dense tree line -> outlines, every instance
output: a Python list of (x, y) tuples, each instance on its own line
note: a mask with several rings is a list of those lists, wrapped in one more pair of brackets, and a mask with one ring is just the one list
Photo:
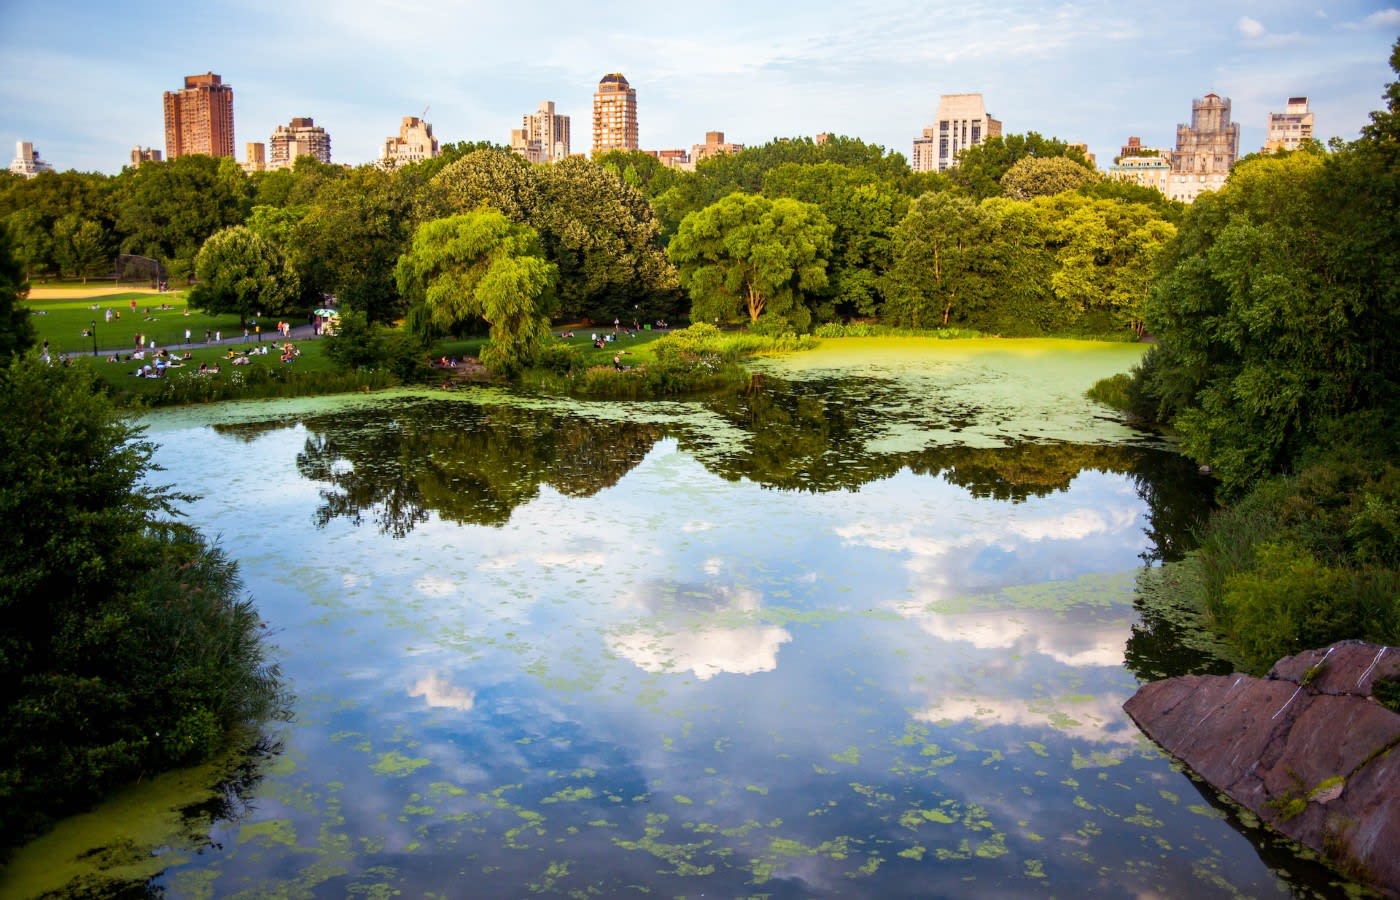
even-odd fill
[(54, 818), (94, 803), (115, 786), (171, 768), (206, 761), (221, 752), (258, 742), (265, 722), (286, 714), (289, 702), (252, 601), (242, 592), (236, 564), (176, 516), (187, 497), (150, 482), (152, 446), (97, 388), (88, 368), (46, 365), (31, 351), (36, 337), (27, 312), (18, 302), (28, 287), (0, 229), (0, 512), (14, 525), (0, 547), (0, 609), (7, 623), (0, 635), (0, 853), (43, 830)]
[[(1201, 558), (1203, 602), (1248, 667), (1262, 670), (1280, 656), (1347, 637), (1400, 642), (1400, 468), (1393, 462), (1400, 447), (1400, 348), (1395, 341), (1400, 313), (1400, 82), (1395, 82), (1359, 140), (1325, 152), (1320, 148), (1241, 161), (1223, 190), (1198, 198), (1163, 251), (1163, 272), (1152, 284), (1145, 312), (1147, 326), (1158, 340), (1128, 388), (1139, 415), (1175, 429), (1186, 452), (1217, 475), (1231, 508), (1208, 527)], [(1399, 41), (1390, 62), (1400, 75)]]
[[(968, 327), (1001, 333), (1102, 332), (1140, 326), (1144, 276), (1180, 211), (1158, 195), (1104, 182), (1065, 142), (1033, 134), (998, 137), (967, 151), (951, 175), (912, 172), (903, 156), (849, 137), (784, 139), (704, 160), (691, 172), (674, 170), (648, 154), (618, 152), (538, 166), (489, 143), (449, 145), (440, 158), (387, 170), (372, 165), (349, 169), (300, 159), (293, 169), (245, 174), (233, 161), (194, 156), (127, 169), (115, 177), (71, 172), (0, 178), (0, 213), (26, 277), (88, 277), (110, 271), (113, 254), (128, 253), (160, 260), (174, 281), (198, 280), (193, 303), (211, 311), (280, 316), (321, 305), (329, 295), (374, 323), (436, 320), (439, 331), (485, 330), (474, 312), (455, 322), (410, 312), (418, 297), (405, 296), (395, 270), (420, 229), (432, 222), (489, 208), (537, 234), (539, 257), (558, 272), (549, 312), (563, 319), (625, 322), (699, 320), (803, 331), (827, 323), (859, 319), (904, 325)], [(725, 211), (756, 203), (783, 210), (783, 228), (715, 236), (718, 243), (747, 244), (750, 259), (777, 259), (797, 248), (802, 276), (769, 298), (721, 303), (710, 270), (697, 269), (693, 257), (697, 223), (722, 221)], [(784, 276), (772, 271), (764, 276), (775, 288)]]

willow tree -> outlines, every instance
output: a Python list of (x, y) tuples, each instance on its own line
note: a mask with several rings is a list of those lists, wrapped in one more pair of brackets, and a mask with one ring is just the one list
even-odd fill
[(394, 272), (400, 293), (414, 305), (409, 318), (438, 333), (451, 333), (476, 316), (490, 324), (490, 343), (482, 352), (482, 363), (493, 372), (507, 375), (533, 362), (550, 335), (549, 318), (556, 304), (557, 267), (545, 260), (537, 233), (527, 226), (513, 223), (502, 213), (489, 209), (426, 222), (416, 230), (410, 249), (401, 256)]
[(764, 315), (776, 325), (805, 331), (812, 320), (807, 297), (827, 287), (827, 262), (832, 252), (833, 227), (817, 206), (788, 198), (773, 199), (738, 192), (685, 217), (667, 251), (680, 270), (681, 284), (691, 293), (693, 321), (734, 321), (746, 314), (752, 326)]

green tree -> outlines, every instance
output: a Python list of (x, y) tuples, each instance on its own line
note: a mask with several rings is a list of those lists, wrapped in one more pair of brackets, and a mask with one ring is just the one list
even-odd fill
[(29, 837), (53, 817), (93, 802), (119, 783), (177, 766), (199, 763), (233, 742), (250, 741), (267, 716), (284, 715), (288, 704), (277, 669), (267, 661), (262, 624), (240, 587), (235, 565), (190, 528), (171, 520), (184, 497), (149, 482), (151, 444), (131, 422), (120, 417), (85, 368), (48, 366), (28, 357), (0, 371), (0, 514), (21, 523), (0, 546), (0, 612), (7, 620), (0, 642), (0, 846)]
[(433, 211), (441, 215), (464, 213), (486, 208), (496, 209), (516, 223), (526, 223), (539, 206), (539, 170), (517, 154), (505, 150), (483, 149), (468, 153), (442, 170), (434, 180), (436, 191), (430, 202), (434, 204)]
[(17, 210), (9, 215), (7, 223), (15, 259), (28, 279), (32, 279), (34, 275), (49, 271), (54, 265), (54, 249), (51, 229), (47, 226), (38, 210), (26, 207)]
[(261, 316), (279, 316), (292, 311), (299, 292), (297, 276), (274, 246), (244, 225), (222, 230), (211, 237), (199, 251), (195, 268), (198, 284), (189, 297), (189, 305), (210, 313), (236, 313), (242, 323)]
[(398, 191), (397, 174), (366, 165), (343, 177), (323, 182), (306, 215), (293, 227), (288, 255), (312, 298), (324, 294), (335, 295), (346, 307), (362, 310), (372, 322), (392, 322), (404, 313), (406, 306), (394, 280), (394, 266), (408, 244), (414, 216), (414, 198)]
[(444, 170), (436, 180), (438, 196), (448, 212), (460, 213), (487, 208), (497, 209), (514, 222), (530, 226), (539, 236), (546, 258), (559, 269), (560, 313), (570, 317), (606, 321), (667, 314), (675, 307), (678, 284), (674, 270), (661, 247), (658, 223), (645, 197), (608, 168), (580, 158), (567, 159), (548, 166), (534, 166), (513, 153), (489, 150), (473, 152)]
[(1014, 163), (1000, 179), (1004, 195), (1021, 201), (1043, 196), (1050, 196), (1077, 189), (1099, 180), (1100, 176), (1082, 164), (1066, 157), (1025, 157)]
[(955, 189), (966, 195), (979, 200), (1000, 195), (1003, 191), (1001, 180), (1016, 162), (1029, 157), (1044, 158), (1067, 157), (1088, 169), (1092, 169), (1082, 151), (1056, 138), (1046, 138), (1034, 131), (1024, 135), (1016, 134), (990, 137), (980, 144), (969, 147), (959, 153), (957, 166), (947, 173)]
[(559, 270), (560, 313), (565, 316), (600, 321), (667, 316), (675, 304), (678, 287), (677, 274), (659, 241), (659, 226), (645, 197), (607, 168), (580, 158), (570, 158), (542, 168), (537, 175), (538, 203), (524, 221), (539, 233), (546, 256)]
[(1395, 172), (1375, 167), (1363, 152), (1345, 151), (1337, 160), (1306, 152), (1259, 158), (1236, 167), (1224, 189), (1197, 198), (1166, 254), (1167, 273), (1154, 285), (1147, 307), (1147, 325), (1160, 343), (1143, 366), (1149, 394), (1159, 399), (1159, 412), (1175, 424), (1187, 453), (1216, 470), (1228, 492), (1238, 492), (1269, 472), (1283, 471), (1312, 443), (1320, 423), (1361, 409), (1390, 408), (1400, 392), (1399, 357), (1389, 337), (1400, 324), (1400, 292), (1389, 279), (1400, 274), (1392, 202), (1400, 201)]
[(965, 320), (972, 310), (989, 302), (998, 286), (989, 273), (990, 249), (996, 232), (993, 215), (966, 197), (945, 193), (925, 195), (915, 200), (894, 234), (894, 260), (886, 280), (885, 318), (892, 324), (916, 328), (952, 325), (955, 315)]
[(1055, 253), (1057, 266), (1051, 281), (1056, 299), (1079, 315), (1101, 312), (1111, 317), (1114, 327), (1129, 327), (1142, 334), (1146, 299), (1163, 250), (1176, 232), (1174, 225), (1159, 216), (1155, 208), (1135, 203), (1091, 199), (1079, 194), (1066, 194), (1039, 200), (1035, 204)]
[(907, 210), (909, 202), (889, 181), (871, 181), (863, 171), (829, 161), (816, 164), (784, 164), (767, 172), (764, 182), (765, 197), (788, 197), (817, 205), (834, 228), (829, 273), (828, 301), (816, 313), (818, 322), (844, 317), (877, 315), (882, 305), (881, 280), (892, 260), (892, 232)]
[(234, 160), (189, 154), (166, 162), (142, 164), (139, 168), (124, 170), (117, 183), (118, 230), (123, 236), (122, 251), (158, 258), (174, 278), (187, 278), (194, 272), (194, 259), (206, 240), (218, 230), (243, 223), (250, 208), (249, 182)]
[(81, 278), (85, 284), (88, 277), (108, 269), (109, 257), (105, 232), (97, 222), (81, 218), (74, 212), (59, 219), (54, 228), (53, 240), (54, 256), (62, 274)]
[(482, 364), (495, 373), (510, 374), (534, 362), (550, 338), (549, 317), (554, 310), (557, 269), (544, 259), (538, 236), (530, 227), (514, 223), (496, 210), (484, 210), (427, 222), (418, 228), (408, 251), (400, 258), (395, 273), (399, 291), (422, 311), (418, 320), (427, 327), (449, 332), (476, 316), (491, 324), (490, 343), (482, 352)]
[(772, 328), (806, 331), (812, 321), (808, 298), (825, 288), (833, 228), (817, 206), (788, 198), (773, 199), (737, 193), (686, 217), (668, 250), (692, 299), (692, 320), (733, 322), (746, 315), (751, 326), (758, 323), (761, 316), (767, 316)]
[(15, 258), (11, 248), (11, 238), (7, 228), (0, 227), (0, 367), (8, 366), (15, 355), (23, 353), (37, 342), (37, 334), (28, 309), (20, 302), (28, 294), (28, 287), (22, 270)]

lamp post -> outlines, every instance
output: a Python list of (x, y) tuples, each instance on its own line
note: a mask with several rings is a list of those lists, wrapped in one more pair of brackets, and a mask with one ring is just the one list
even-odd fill
[(92, 338), (93, 346), (93, 356), (97, 357), (97, 352), (96, 325), (95, 319), (90, 322), (90, 334)]

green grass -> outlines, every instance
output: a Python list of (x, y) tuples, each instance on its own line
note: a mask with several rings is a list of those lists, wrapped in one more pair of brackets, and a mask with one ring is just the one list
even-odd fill
[[(236, 315), (212, 316), (188, 310), (185, 292), (174, 291), (158, 294), (137, 291), (98, 296), (75, 287), (70, 298), (24, 300), (23, 305), (31, 311), (41, 345), (46, 339), (54, 354), (93, 354), (94, 341), (89, 332), (95, 323), (97, 352), (135, 349), (135, 334), (140, 331), (148, 342), (154, 339), (157, 347), (183, 343), (185, 328), (191, 331), (191, 341), (203, 342), (205, 330), (221, 330), (226, 339), (242, 333)], [(104, 320), (107, 308), (113, 310), (114, 318), (110, 324)], [(138, 310), (133, 314), (130, 303), (134, 298)]]
[[(240, 356), (242, 351), (260, 348), (257, 342), (230, 344), (219, 347), (196, 347), (190, 351), (191, 357), (159, 379), (136, 378), (133, 373), (144, 361), (123, 360), (112, 363), (111, 357), (80, 356), (73, 359), (75, 365), (90, 367), (113, 396), (121, 402), (129, 404), (157, 403), (170, 394), (169, 381), (193, 378), (214, 382), (231, 382), (226, 390), (197, 390), (181, 397), (167, 398), (176, 402), (196, 402), (203, 399), (229, 399), (228, 388), (270, 378), (288, 386), (286, 390), (262, 396), (291, 395), (320, 392), (324, 387), (333, 390), (353, 390), (366, 386), (358, 381), (348, 387), (340, 387), (338, 380), (324, 377), (339, 374), (325, 353), (324, 343), (317, 341), (293, 341), (301, 353), (291, 364), (282, 363), (270, 339), (263, 343), (270, 348), (267, 355), (249, 355), (249, 365), (234, 366), (226, 355), (231, 351)], [(220, 373), (199, 375), (200, 363), (219, 364)], [(291, 385), (304, 380), (306, 388), (321, 385), (311, 390), (295, 390)]]

